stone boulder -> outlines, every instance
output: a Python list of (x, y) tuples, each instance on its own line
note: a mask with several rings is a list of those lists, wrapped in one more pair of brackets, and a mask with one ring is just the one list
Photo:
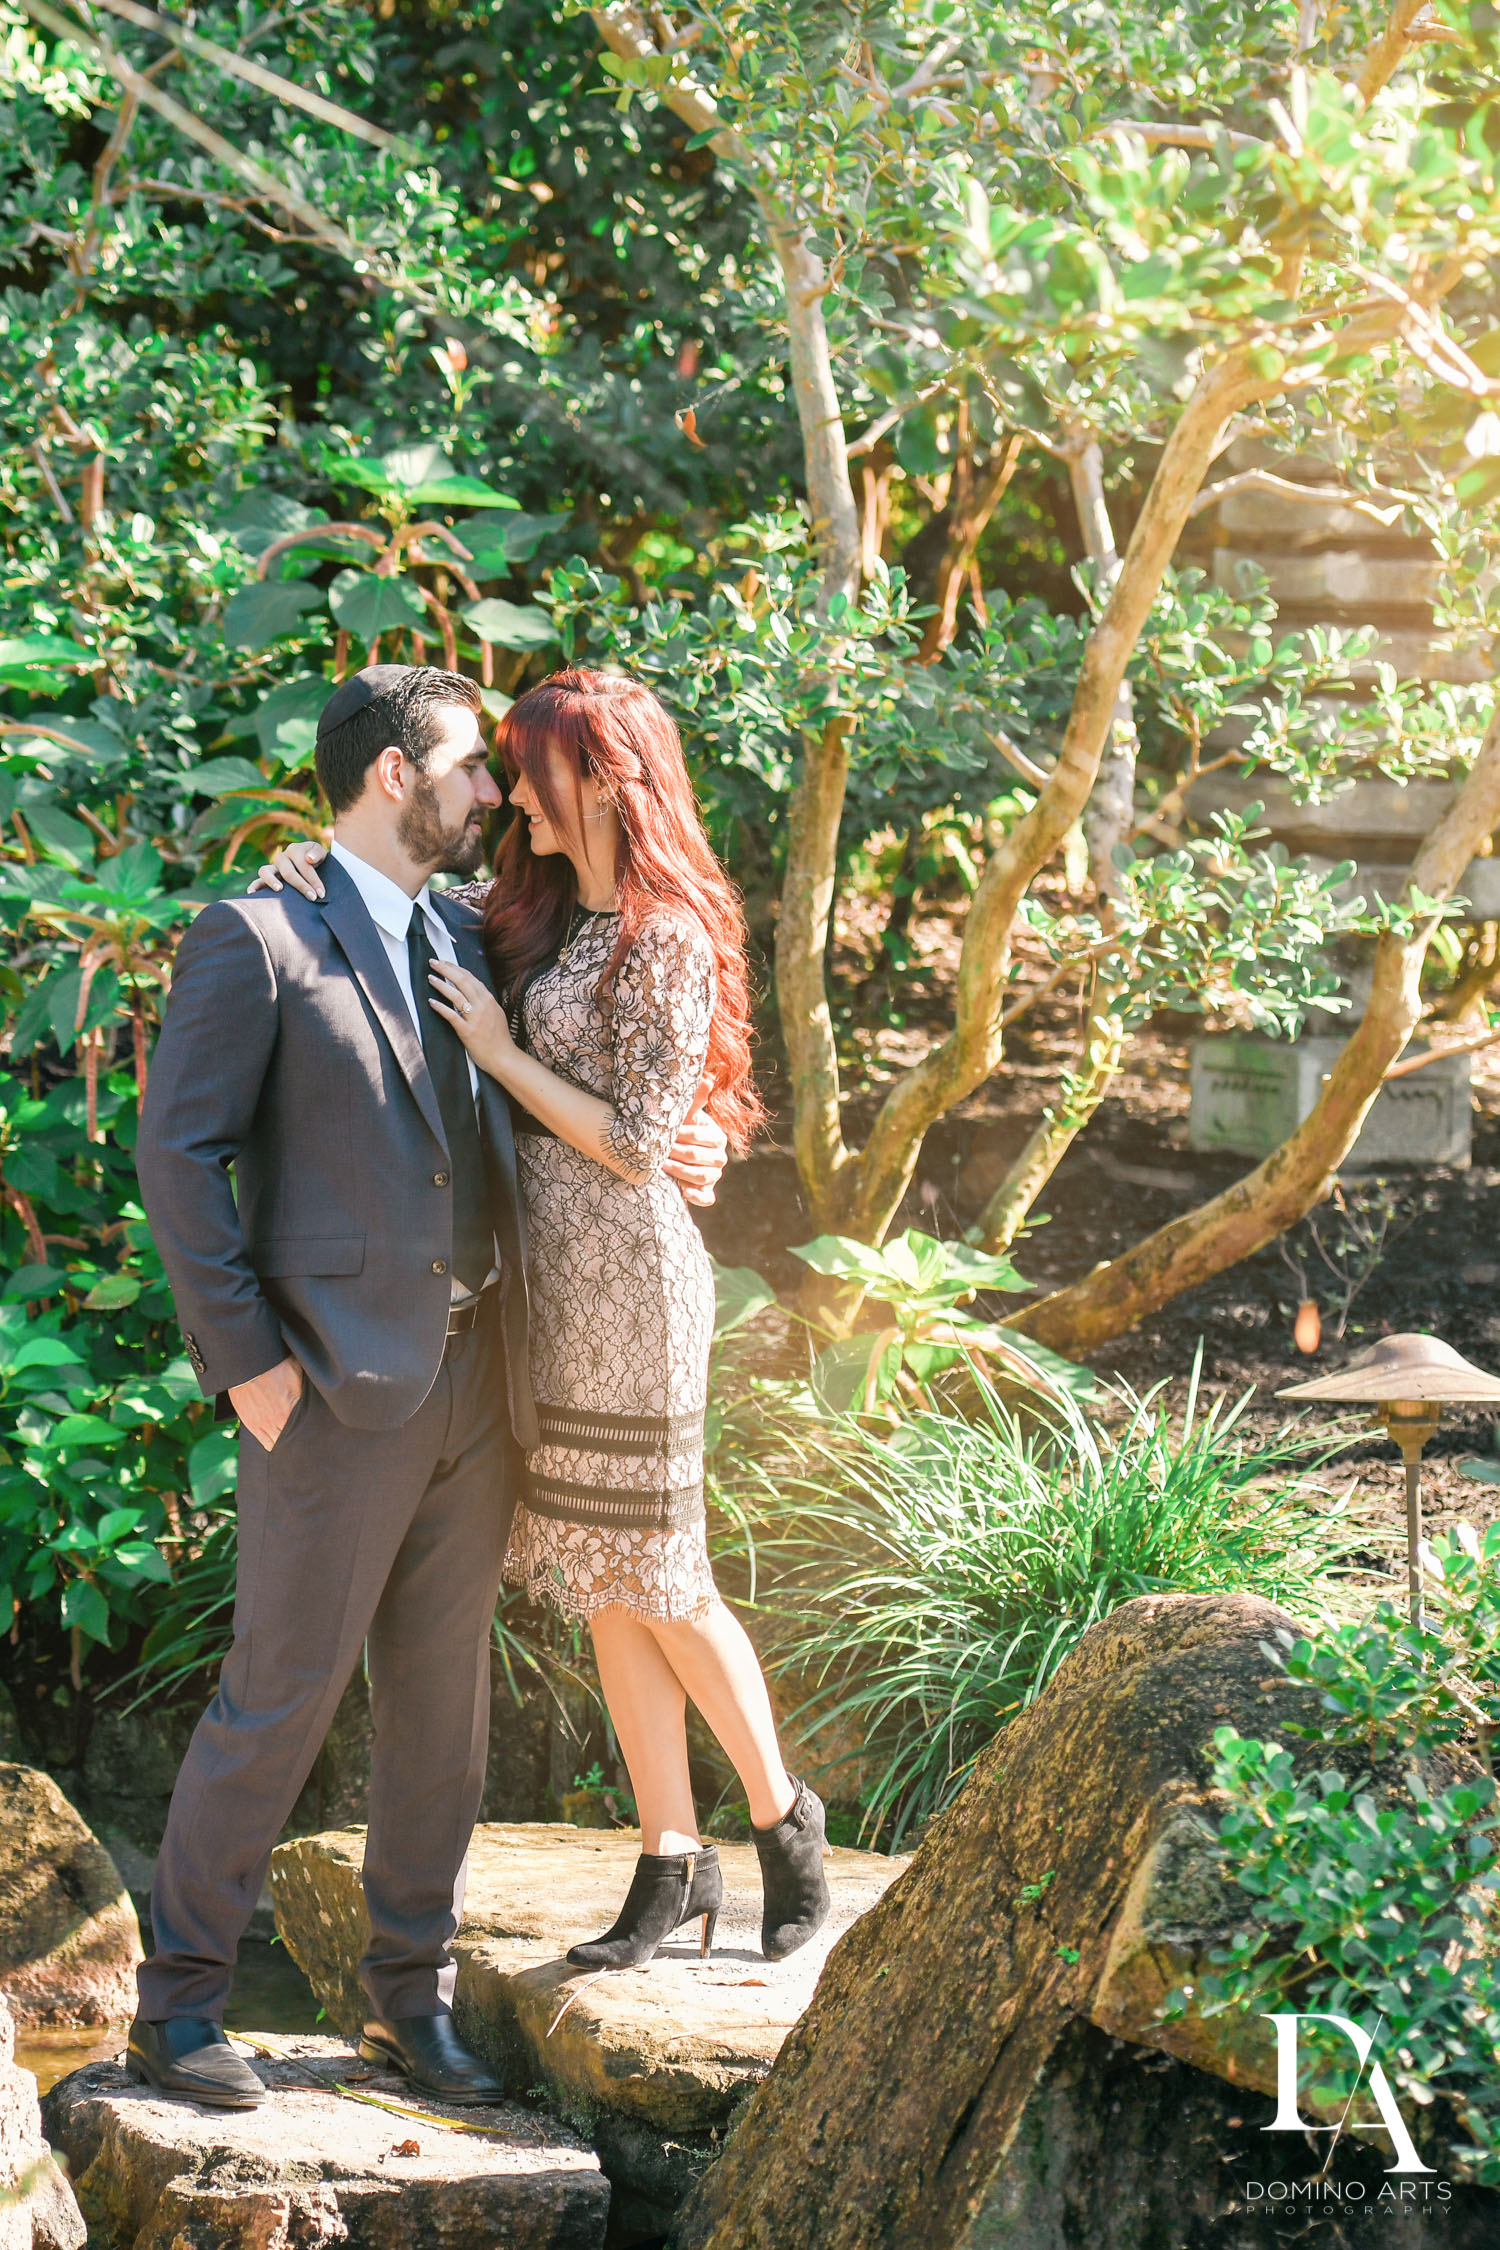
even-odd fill
[(14, 2062), (14, 2022), (0, 1997), (0, 2250), (83, 2250), (87, 2232), (73, 2194), (44, 2140), (35, 2077)]
[(45, 2117), (52, 2140), (68, 2157), (93, 2250), (409, 2250), (428, 2245), (458, 2250), (603, 2250), (611, 2193), (593, 2154), (570, 2132), (515, 2105), (461, 2111), (414, 2096), (399, 2077), (370, 2071), (347, 2046), (325, 2038), (270, 2041), (278, 2055), (254, 2063), (273, 2093), (258, 2111), (224, 2112), (167, 2100), (131, 2083), (117, 2063), (94, 2063), (58, 2083), (46, 2098)]
[(143, 1956), (136, 1915), (115, 1864), (48, 1774), (22, 1764), (0, 1764), (0, 1987), (18, 2024), (53, 2027), (107, 2025), (129, 2020), (135, 2012), (135, 1967)]
[(1210, 1747), (1216, 1726), (1275, 1737), (1289, 1717), (1316, 1718), (1315, 1706), (1264, 1655), (1262, 1645), (1293, 1620), (1257, 1596), (1150, 1595), (1126, 1604), (1089, 1632), (1044, 1694), (997, 1739), (959, 1800), (928, 1834), (903, 1875), (833, 1950), (810, 2006), (677, 2221), (675, 2250), (1027, 2250), (1234, 2250), (1267, 2241), (1268, 2211), (1291, 2202), (1329, 2250), (1370, 2241), (1369, 2221), (1383, 2217), (1411, 2241), (1411, 2220), (1430, 2215), (1449, 2250), (1479, 2250), (1500, 2240), (1500, 2197), (1435, 2176), (1391, 2183), (1389, 2141), (1344, 2139), (1332, 2183), (1317, 2176), (1329, 2148), (1323, 2136), (1282, 2133), (1268, 2142), (1276, 2064), (1267, 2024), (1226, 2017), (1160, 2023), (1158, 2008), (1243, 1918), (1246, 1903), (1217, 1869)]
[[(539, 2087), (589, 2137), (616, 2189), (612, 2243), (661, 2235), (742, 2102), (764, 2078), (809, 2001), (831, 1944), (894, 1882), (906, 1860), (838, 1849), (829, 1867), (834, 1916), (815, 1942), (783, 1963), (767, 1964), (758, 1944), (761, 1897), (758, 1861), (749, 1845), (720, 1845), (727, 1898), (710, 1960), (698, 1960), (696, 1927), (682, 1932), (645, 1968), (599, 1976), (568, 1967), (567, 1946), (608, 1926), (620, 1907), (639, 1849), (639, 1835), (544, 1824), (484, 1824), (474, 1832), (463, 1926), (457, 1938), (457, 2025), (474, 2046), (501, 2065), (518, 2091)], [(368, 1929), (360, 1880), (364, 1833), (356, 1829), (296, 1840), (277, 1849), (270, 1876), (278, 1929), (336, 2028), (352, 2035), (366, 2007), (356, 1972)]]

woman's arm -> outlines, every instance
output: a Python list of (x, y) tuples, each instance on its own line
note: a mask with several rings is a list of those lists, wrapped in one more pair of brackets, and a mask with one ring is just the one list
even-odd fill
[(608, 1147), (622, 1176), (648, 1180), (661, 1170), (692, 1103), (706, 1060), (715, 993), (712, 949), (704, 932), (694, 921), (661, 919), (644, 928), (623, 962), (611, 996), (614, 1041), (613, 1122), (607, 1132)]
[(642, 1184), (663, 1169), (698, 1091), (713, 1005), (712, 955), (703, 933), (665, 922), (644, 932), (622, 965), (613, 996), (616, 1045), (614, 1103), (573, 1086), (516, 1045), (503, 1010), (477, 978), (456, 965), (436, 963), (432, 972), (433, 1006), (451, 1022), (474, 1060), (559, 1137), (632, 1184)]

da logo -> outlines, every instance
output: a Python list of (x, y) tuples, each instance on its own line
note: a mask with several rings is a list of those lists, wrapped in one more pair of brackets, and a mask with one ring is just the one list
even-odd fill
[(1358, 2024), (1332, 2013), (1269, 2013), (1265, 2019), (1275, 2024), (1277, 2040), (1277, 2114), (1265, 2131), (1327, 2131), (1336, 2135), (1343, 2129), (1344, 2117), (1331, 2125), (1309, 2125), (1298, 2110), (1298, 2051), (1299, 2027), (1303, 2022), (1331, 2024), (1351, 2042), (1360, 2068), (1354, 2092), (1364, 2079), (1392, 2142), (1397, 2161), (1386, 2168), (1389, 2173), (1428, 2174), (1434, 2169), (1420, 2161), (1385, 2075), (1379, 2064), (1370, 2060), (1374, 2040)]

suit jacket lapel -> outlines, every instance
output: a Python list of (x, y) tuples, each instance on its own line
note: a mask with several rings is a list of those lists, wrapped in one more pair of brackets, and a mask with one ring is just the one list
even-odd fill
[(324, 918), (346, 958), (390, 1044), (427, 1124), (446, 1151), (447, 1144), (438, 1101), (422, 1045), (379, 933), (356, 888), (338, 862), (330, 856), (320, 870), (326, 889)]

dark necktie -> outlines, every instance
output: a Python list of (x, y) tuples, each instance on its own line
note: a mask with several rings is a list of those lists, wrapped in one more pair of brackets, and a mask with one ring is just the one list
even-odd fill
[(409, 968), (424, 1050), (440, 1108), (450, 1158), (453, 1205), (452, 1269), (462, 1286), (477, 1292), (484, 1284), (494, 1264), (493, 1230), (488, 1214), (481, 1145), (466, 1050), (452, 1026), (429, 1005), (433, 992), (428, 976), (436, 958), (419, 904), (413, 907), (407, 941)]

